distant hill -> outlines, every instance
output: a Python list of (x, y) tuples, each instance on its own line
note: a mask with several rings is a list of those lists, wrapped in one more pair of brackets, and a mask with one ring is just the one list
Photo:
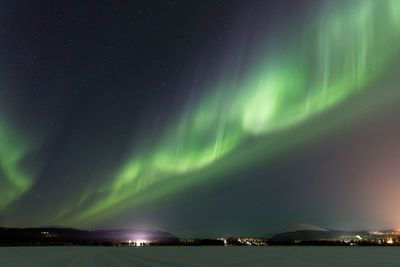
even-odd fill
[(391, 235), (395, 235), (400, 232), (400, 230), (369, 231), (349, 231), (335, 230), (312, 225), (306, 224), (297, 224), (283, 229), (273, 234), (269, 234), (267, 237), (269, 241), (274, 242), (287, 242), (291, 243), (297, 240), (305, 241), (328, 240), (345, 240), (361, 238), (368, 238), (366, 239), (377, 237), (384, 235), (390, 236)]
[(285, 236), (289, 233), (301, 232), (305, 232), (309, 231), (314, 232), (328, 232), (331, 230), (329, 229), (318, 226), (309, 224), (299, 223), (301, 224), (296, 224), (290, 225), (282, 229), (272, 233), (267, 234), (263, 237), (270, 239), (279, 236)]
[(50, 227), (41, 227), (39, 228), (0, 228), (0, 244), (21, 243), (25, 242), (29, 243), (36, 242), (49, 242), (53, 243), (62, 242), (126, 242), (129, 240), (135, 241), (136, 240), (146, 240), (146, 242), (174, 242), (179, 240), (177, 237), (167, 232), (142, 230), (136, 229), (126, 229), (104, 230), (88, 231), (68, 228)]
[(293, 224), (295, 225), (291, 225), (283, 229), (276, 233), (283, 233), (301, 231), (329, 231), (329, 229), (314, 225), (308, 224)]
[(59, 225), (43, 225), (45, 226), (41, 226), (33, 227), (34, 228), (58, 228), (71, 229), (71, 227), (67, 227)]
[(296, 240), (309, 241), (319, 240), (324, 239), (338, 239), (342, 236), (348, 236), (357, 235), (354, 233), (350, 233), (350, 232), (330, 230), (326, 231), (306, 230), (302, 230), (298, 231), (282, 233), (279, 233), (269, 238), (270, 241), (281, 242), (292, 242)]

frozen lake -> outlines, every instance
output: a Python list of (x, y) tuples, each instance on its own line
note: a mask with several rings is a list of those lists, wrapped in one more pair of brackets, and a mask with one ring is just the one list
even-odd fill
[(55, 266), (60, 267), (69, 266), (187, 266), (315, 266), (400, 266), (400, 247), (142, 247), (138, 248), (134, 247), (0, 247), (0, 267), (16, 266), (20, 267), (27, 266)]

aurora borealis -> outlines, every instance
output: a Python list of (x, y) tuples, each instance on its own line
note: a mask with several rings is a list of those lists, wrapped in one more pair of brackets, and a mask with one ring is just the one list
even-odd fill
[(1, 145), (0, 158), (2, 172), (1, 189), (1, 195), (0, 208), (3, 208), (13, 201), (17, 199), (28, 190), (29, 190), (33, 183), (33, 178), (31, 177), (20, 168), (22, 158), (26, 156), (29, 151), (29, 146), (22, 140), (18, 139), (18, 134), (9, 127), (5, 121), (1, 121), (1, 126), (2, 126), (0, 134)]
[[(400, 49), (400, 2), (396, 0), (322, 1), (200, 1), (189, 4), (182, 1), (137, 2), (125, 4), (114, 1), (81, 5), (48, 3), (40, 7), (25, 1), (3, 6), (2, 17), (6, 26), (2, 33), (1, 57), (4, 63), (0, 99), (0, 202), (0, 223), (26, 226), (56, 224), (77, 227), (97, 227), (141, 224), (173, 229), (184, 234), (195, 234), (230, 232), (247, 233), (250, 223), (240, 218), (228, 227), (222, 226), (240, 214), (259, 218), (253, 232), (303, 220), (316, 224), (321, 223), (354, 227), (400, 225), (400, 216), (394, 213), (396, 188), (385, 201), (376, 201), (386, 194), (385, 189), (372, 189), (398, 186), (396, 175), (396, 145), (388, 145), (380, 140), (396, 140), (397, 104), (400, 100), (398, 76)], [(209, 215), (214, 214), (215, 224), (205, 223)], [(381, 178), (380, 168), (390, 175)], [(387, 167), (382, 167), (382, 158), (387, 158)], [(353, 154), (355, 159), (341, 160)], [(367, 151), (358, 155), (365, 146)], [(210, 21), (204, 22), (207, 13)], [(364, 167), (360, 160), (369, 163)]]

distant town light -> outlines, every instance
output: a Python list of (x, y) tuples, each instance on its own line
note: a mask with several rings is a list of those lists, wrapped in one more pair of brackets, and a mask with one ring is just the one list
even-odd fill
[(136, 246), (144, 246), (145, 245), (147, 241), (145, 240), (136, 240), (135, 243), (136, 241)]

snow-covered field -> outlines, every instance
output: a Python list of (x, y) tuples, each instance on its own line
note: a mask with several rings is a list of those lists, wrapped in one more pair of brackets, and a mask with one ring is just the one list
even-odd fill
[(166, 266), (400, 266), (400, 247), (142, 247), (138, 248), (134, 247), (0, 247), (0, 267), (15, 266), (55, 266), (59, 267), (68, 266)]

